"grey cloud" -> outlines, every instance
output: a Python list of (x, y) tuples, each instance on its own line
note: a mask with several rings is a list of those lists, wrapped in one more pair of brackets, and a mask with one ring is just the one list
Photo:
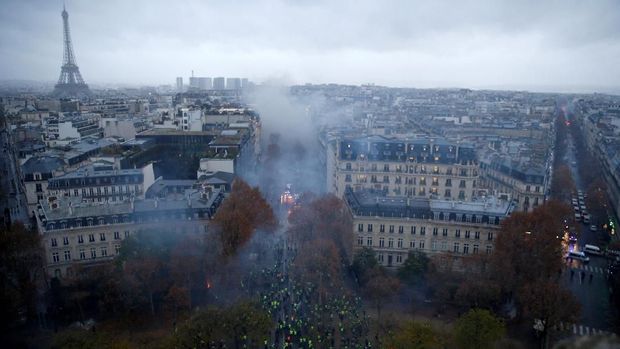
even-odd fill
[[(369, 82), (415, 85), (432, 83), (473, 86), (504, 84), (521, 86), (570, 82), (563, 71), (577, 71), (580, 79), (576, 84), (617, 84), (620, 75), (610, 58), (620, 50), (620, 3), (614, 0), (587, 2), (574, 0), (524, 1), (409, 1), (403, 0), (369, 1), (283, 1), (150, 1), (95, 1), (67, 1), (75, 50), (81, 70), (87, 81), (149, 83), (170, 82), (175, 75), (187, 75), (191, 68), (204, 75), (243, 75), (259, 78), (285, 74), (298, 81), (329, 81), (350, 83)], [(28, 1), (6, 0), (0, 15), (0, 24), (3, 34), (0, 38), (0, 78), (56, 79), (62, 55), (61, 1)]]

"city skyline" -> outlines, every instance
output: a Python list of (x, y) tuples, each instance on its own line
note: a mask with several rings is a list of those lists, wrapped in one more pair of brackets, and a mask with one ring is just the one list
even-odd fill
[[(315, 83), (374, 84), (407, 87), (451, 87), (521, 89), (564, 92), (619, 92), (620, 71), (615, 65), (615, 59), (620, 53), (618, 4), (610, 1), (584, 4), (576, 2), (555, 2), (508, 4), (480, 1), (456, 4), (416, 2), (412, 4), (396, 1), (378, 5), (371, 2), (349, 3), (267, 1), (226, 4), (188, 1), (182, 7), (160, 2), (105, 3), (69, 2), (66, 8), (70, 14), (74, 46), (84, 78), (94, 84), (173, 84), (176, 76), (190, 76), (192, 69), (196, 76), (246, 76), (255, 81), (276, 81), (286, 84)], [(7, 1), (1, 18), (3, 31), (8, 34), (2, 38), (0, 80), (19, 80), (52, 81), (56, 79), (62, 56), (61, 2), (27, 2)]]

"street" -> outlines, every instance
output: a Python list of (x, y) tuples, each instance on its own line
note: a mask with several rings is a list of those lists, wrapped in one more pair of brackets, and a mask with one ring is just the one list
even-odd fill
[[(561, 283), (571, 291), (581, 304), (581, 313), (580, 320), (575, 324), (562, 324), (558, 330), (569, 335), (584, 335), (605, 332), (613, 332), (616, 326), (617, 314), (614, 307), (610, 302), (610, 292), (607, 280), (607, 269), (610, 261), (604, 256), (596, 256), (588, 253), (590, 260), (587, 264), (575, 260), (566, 262), (566, 266), (561, 276)], [(575, 222), (574, 230), (577, 234), (577, 243), (568, 247), (575, 250), (582, 250), (586, 244), (601, 246), (605, 239), (604, 233), (599, 228), (595, 231), (590, 231), (590, 225), (582, 222)], [(574, 140), (569, 136), (568, 147), (564, 160), (569, 167), (578, 190), (585, 193), (587, 186), (580, 177), (577, 169), (579, 160), (575, 153)]]
[(29, 218), (26, 199), (24, 190), (20, 180), (14, 154), (14, 147), (7, 129), (5, 125), (1, 125), (0, 134), (0, 144), (2, 147), (2, 156), (0, 156), (0, 187), (4, 196), (0, 202), (0, 211), (7, 221), (6, 213), (8, 213), (12, 222), (20, 221), (27, 226), (29, 225)]

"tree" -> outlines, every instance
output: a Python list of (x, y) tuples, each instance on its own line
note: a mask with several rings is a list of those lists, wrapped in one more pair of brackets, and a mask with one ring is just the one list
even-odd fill
[(532, 320), (537, 319), (541, 321), (544, 327), (540, 338), (546, 348), (549, 329), (561, 322), (575, 322), (579, 319), (580, 305), (571, 292), (563, 288), (555, 280), (542, 279), (527, 284), (520, 290), (519, 299), (524, 309), (525, 314)]
[(277, 227), (278, 223), (271, 207), (263, 197), (260, 191), (257, 187), (253, 188), (243, 181), (239, 179), (235, 179), (230, 196), (226, 198), (218, 210), (214, 218), (213, 223), (221, 244), (222, 253), (226, 258), (236, 254), (237, 250), (250, 240), (255, 230), (259, 229), (269, 232), (273, 232)]
[(395, 333), (395, 334), (388, 339), (387, 348), (402, 349), (437, 349), (442, 348), (442, 345), (439, 334), (434, 331), (429, 324), (423, 324), (412, 321), (408, 321), (400, 328)]
[(360, 284), (364, 284), (368, 280), (367, 273), (374, 268), (378, 266), (378, 262), (377, 260), (375, 251), (369, 247), (364, 247), (358, 251), (355, 256), (352, 265), (352, 269), (357, 277)]
[(556, 199), (561, 200), (569, 200), (574, 192), (576, 191), (576, 186), (571, 174), (570, 168), (566, 165), (559, 165), (555, 170), (552, 180), (551, 190), (552, 194)]
[(196, 348), (229, 347), (239, 348), (243, 347), (256, 348), (261, 347), (269, 338), (273, 324), (270, 315), (253, 303), (243, 302), (227, 308), (217, 308), (213, 307), (196, 314), (179, 328), (174, 334), (170, 344), (170, 348)]
[(378, 320), (380, 321), (382, 308), (385, 303), (389, 301), (391, 297), (395, 296), (398, 292), (400, 285), (398, 278), (387, 274), (387, 273), (383, 267), (378, 266), (372, 269), (368, 274), (368, 280), (365, 285), (363, 291), (365, 295), (373, 304), (377, 311)]
[(354, 237), (352, 230), (352, 217), (346, 205), (342, 200), (331, 194), (327, 194), (314, 200), (307, 204), (302, 204), (301, 208), (294, 210), (289, 217), (290, 227), (288, 231), (292, 241), (299, 246), (303, 245), (310, 241), (318, 239), (331, 240), (335, 244), (342, 260), (348, 264), (352, 262), (352, 249)]
[(479, 278), (481, 279), (471, 278), (466, 278), (461, 282), (456, 291), (455, 298), (459, 303), (472, 307), (492, 309), (497, 306), (501, 298), (501, 287), (495, 282), (486, 278)]
[(401, 280), (409, 285), (413, 285), (417, 283), (423, 279), (426, 272), (427, 272), (429, 263), (430, 260), (426, 254), (418, 251), (409, 251), (406, 261), (403, 264), (398, 270), (398, 275)]
[(558, 235), (563, 229), (564, 219), (570, 219), (572, 212), (568, 206), (556, 201), (550, 201), (530, 212), (515, 212), (502, 222), (501, 231), (496, 240), (494, 252), (490, 260), (490, 266), (496, 280), (502, 280), (503, 290), (513, 294), (522, 285), (542, 278), (548, 279), (557, 275), (562, 266), (562, 249)]
[(316, 287), (318, 298), (318, 303), (322, 304), (329, 294), (336, 291), (342, 282), (342, 271), (341, 264), (337, 249), (333, 241), (322, 239), (312, 240), (303, 250), (302, 248), (293, 263), (293, 272), (296, 277), (303, 284), (308, 283)]
[(0, 307), (2, 311), (0, 317), (0, 332), (6, 331), (11, 327), (20, 322), (21, 318), (25, 316), (29, 319), (36, 319), (36, 305), (37, 285), (43, 281), (43, 251), (40, 240), (40, 235), (33, 231), (27, 231), (22, 224), (18, 222), (12, 225), (10, 229), (0, 231)]
[(193, 306), (192, 291), (200, 282), (204, 278), (205, 248), (203, 241), (203, 236), (199, 234), (189, 233), (181, 238), (172, 249), (170, 261), (170, 269), (177, 291), (185, 290), (186, 294), (187, 306), (190, 310)]
[(588, 207), (589, 211), (592, 215), (593, 221), (597, 224), (601, 224), (606, 222), (608, 213), (607, 212), (608, 199), (607, 196), (607, 186), (604, 180), (599, 175), (588, 187), (586, 192), (588, 196), (585, 200)]
[(505, 332), (505, 326), (502, 320), (495, 317), (492, 313), (487, 310), (479, 309), (472, 309), (458, 319), (455, 325), (454, 330), (455, 341), (459, 349), (483, 349), (492, 348), (494, 343), (503, 337)]

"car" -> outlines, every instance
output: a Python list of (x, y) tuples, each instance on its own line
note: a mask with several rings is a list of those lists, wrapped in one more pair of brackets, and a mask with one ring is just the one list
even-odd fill
[(570, 259), (579, 260), (585, 263), (589, 262), (590, 258), (586, 256), (584, 252), (578, 251), (569, 251), (566, 256), (566, 259)]
[(585, 245), (584, 246), (583, 251), (588, 254), (597, 255), (602, 255), (603, 253), (601, 249), (598, 246), (587, 244)]
[(574, 217), (576, 221), (580, 221), (581, 219), (581, 215), (580, 213), (576, 213), (575, 212)]
[(569, 237), (569, 243), (576, 243), (578, 240), (576, 236), (572, 235), (570, 236)]
[(596, 232), (597, 230), (597, 226), (595, 225), (591, 225), (589, 229), (591, 230), (589, 231)]

